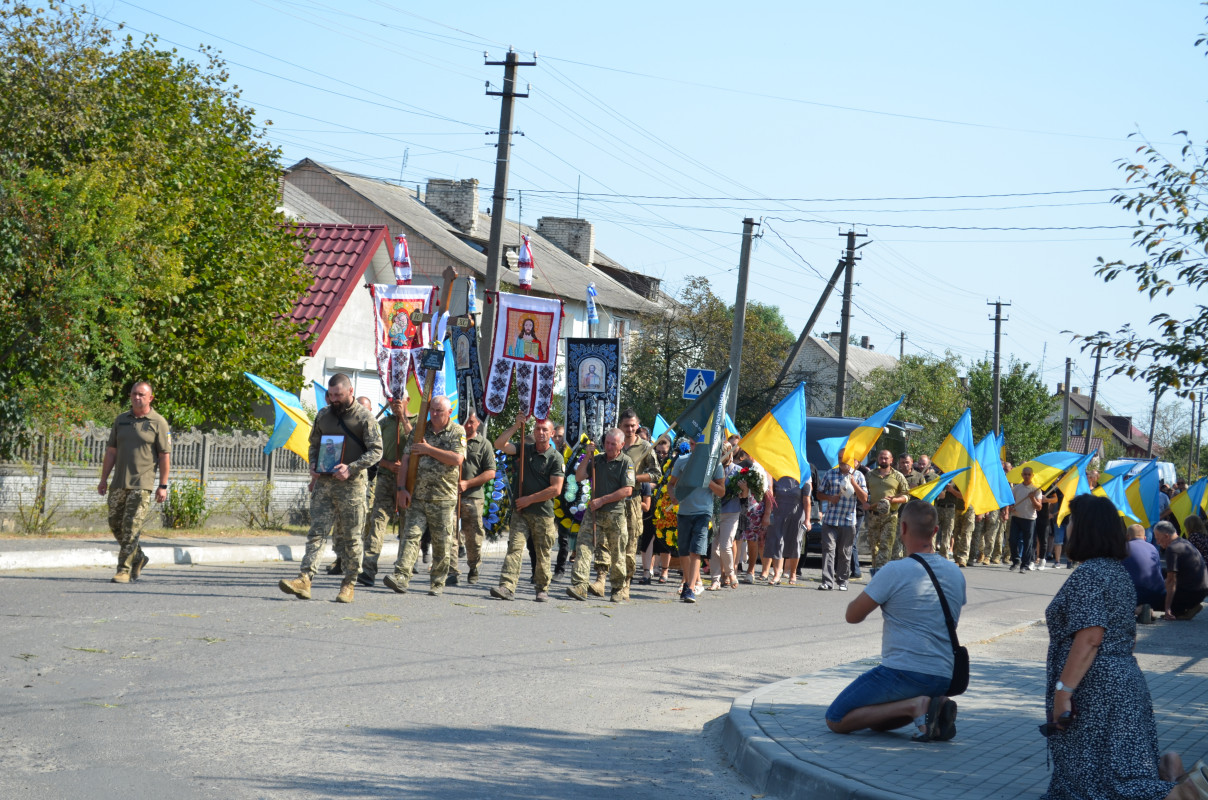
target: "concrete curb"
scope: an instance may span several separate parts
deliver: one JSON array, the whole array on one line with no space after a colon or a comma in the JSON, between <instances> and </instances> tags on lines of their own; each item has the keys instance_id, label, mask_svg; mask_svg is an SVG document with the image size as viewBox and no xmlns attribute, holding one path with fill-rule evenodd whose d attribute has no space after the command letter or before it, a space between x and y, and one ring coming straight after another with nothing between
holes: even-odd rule
<instances>
[{"instance_id":1,"label":"concrete curb","mask_svg":"<svg viewBox=\"0 0 1208 800\"><path fill-rule=\"evenodd\" d=\"M305 545L221 545L187 546L159 545L143 542L143 549L149 559L149 566L263 562L300 562L305 554ZM115 563L117 551L116 543L113 548L67 548L51 550L0 553L0 571L30 569L56 569L90 567L112 567ZM385 543L381 555L382 563L392 563L397 557L399 544L395 541ZM482 549L483 555L506 553L506 541L484 542ZM322 559L334 559L335 554L330 546L325 546Z\"/></svg>"},{"instance_id":2,"label":"concrete curb","mask_svg":"<svg viewBox=\"0 0 1208 800\"><path fill-rule=\"evenodd\" d=\"M783 685L796 683L801 677L793 677L755 690L735 699L727 716L723 732L723 748L731 763L740 774L752 783L759 792L785 800L809 800L819 798L874 800L913 800L908 796L879 789L850 779L798 758L764 731L752 712L753 705L760 696L779 690Z\"/></svg>"}]
</instances>

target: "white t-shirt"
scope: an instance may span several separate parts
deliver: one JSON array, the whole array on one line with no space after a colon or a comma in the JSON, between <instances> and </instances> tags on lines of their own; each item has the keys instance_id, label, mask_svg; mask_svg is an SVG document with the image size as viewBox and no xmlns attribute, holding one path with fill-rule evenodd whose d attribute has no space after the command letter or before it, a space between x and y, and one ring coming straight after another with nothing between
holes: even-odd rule
<instances>
[{"instance_id":1,"label":"white t-shirt","mask_svg":"<svg viewBox=\"0 0 1208 800\"><path fill-rule=\"evenodd\" d=\"M1033 520L1037 519L1037 510L1030 498L1034 496L1038 497L1042 494L1040 488L1036 485L1014 484L1012 488L1015 503L1012 510L1012 516L1024 519Z\"/></svg>"},{"instance_id":2,"label":"white t-shirt","mask_svg":"<svg viewBox=\"0 0 1208 800\"><path fill-rule=\"evenodd\" d=\"M912 558L908 557L887 563L876 572L864 592L880 605L884 619L882 639L882 666L944 677L950 677L954 668L952 648L942 608L934 586L925 569ZM957 625L966 597L966 586L964 576L956 565L938 554L921 554L932 569L944 591L948 606Z\"/></svg>"}]
</instances>

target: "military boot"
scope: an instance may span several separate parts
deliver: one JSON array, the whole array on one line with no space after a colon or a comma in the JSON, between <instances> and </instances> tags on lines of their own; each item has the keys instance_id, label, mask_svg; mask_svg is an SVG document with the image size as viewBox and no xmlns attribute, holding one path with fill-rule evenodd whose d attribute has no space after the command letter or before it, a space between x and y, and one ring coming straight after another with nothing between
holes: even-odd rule
<instances>
[{"instance_id":1,"label":"military boot","mask_svg":"<svg viewBox=\"0 0 1208 800\"><path fill-rule=\"evenodd\" d=\"M599 597L605 597L606 576L602 573L597 575L596 580L588 585L588 591L593 595Z\"/></svg>"},{"instance_id":2,"label":"military boot","mask_svg":"<svg viewBox=\"0 0 1208 800\"><path fill-rule=\"evenodd\" d=\"M111 583L128 584L131 580L129 571L118 571L111 579Z\"/></svg>"},{"instance_id":3,"label":"military boot","mask_svg":"<svg viewBox=\"0 0 1208 800\"><path fill-rule=\"evenodd\" d=\"M587 601L587 593L585 590L585 585L572 585L566 589L567 595L573 599L580 601Z\"/></svg>"},{"instance_id":4,"label":"military boot","mask_svg":"<svg viewBox=\"0 0 1208 800\"><path fill-rule=\"evenodd\" d=\"M129 574L130 581L137 581L141 574L142 569L149 563L149 558L140 548L136 555Z\"/></svg>"},{"instance_id":5,"label":"military boot","mask_svg":"<svg viewBox=\"0 0 1208 800\"><path fill-rule=\"evenodd\" d=\"M355 581L344 581L336 598L336 602L343 603L350 603L354 602L354 591Z\"/></svg>"},{"instance_id":6,"label":"military boot","mask_svg":"<svg viewBox=\"0 0 1208 800\"><path fill-rule=\"evenodd\" d=\"M279 587L284 593L294 595L301 599L307 600L311 599L311 581L309 575L304 573L299 575L296 579L289 581L283 579L279 583Z\"/></svg>"},{"instance_id":7,"label":"military boot","mask_svg":"<svg viewBox=\"0 0 1208 800\"><path fill-rule=\"evenodd\" d=\"M467 583L472 585L477 583L479 578L479 573L478 566L474 565L469 568L467 579Z\"/></svg>"}]
</instances>

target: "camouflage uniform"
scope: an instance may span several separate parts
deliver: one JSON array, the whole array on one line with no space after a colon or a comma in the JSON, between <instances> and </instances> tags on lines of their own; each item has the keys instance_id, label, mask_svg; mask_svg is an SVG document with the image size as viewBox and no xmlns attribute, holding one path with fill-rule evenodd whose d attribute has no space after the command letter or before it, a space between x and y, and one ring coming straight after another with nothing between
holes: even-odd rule
<instances>
[{"instance_id":1,"label":"camouflage uniform","mask_svg":"<svg viewBox=\"0 0 1208 800\"><path fill-rule=\"evenodd\" d=\"M635 573L637 549L643 528L640 492L636 491L626 501L626 537L627 543L625 563L627 579L631 580ZM647 474L652 477L647 482L657 483L662 473L652 444L639 438L631 445L621 450L633 462L637 475Z\"/></svg>"},{"instance_id":2,"label":"camouflage uniform","mask_svg":"<svg viewBox=\"0 0 1208 800\"><path fill-rule=\"evenodd\" d=\"M934 505L937 511L939 529L936 540L936 552L948 558L949 549L954 549L954 528L959 516L963 516L965 508L963 499L945 489L935 501Z\"/></svg>"},{"instance_id":3,"label":"camouflage uniform","mask_svg":"<svg viewBox=\"0 0 1208 800\"><path fill-rule=\"evenodd\" d=\"M930 469L922 472L913 470L905 476L909 490L915 489L938 477L934 470ZM892 559L895 560L905 557L904 546L899 537L895 540L893 551ZM940 552L938 547L937 543L937 552ZM946 549L944 553L946 556Z\"/></svg>"},{"instance_id":4,"label":"camouflage uniform","mask_svg":"<svg viewBox=\"0 0 1208 800\"><path fill-rule=\"evenodd\" d=\"M552 499L529 506L512 514L508 548L501 573L499 586L511 593L515 593L526 544L531 541L533 549L534 583L537 593L546 592L551 581L550 564L550 553L556 538ZM561 481L564 473L564 461L556 447L551 444L539 454L531 438L525 444L523 456L524 470L523 483L521 487L519 473L520 455L513 466L513 496L517 498L530 496L550 488L555 479Z\"/></svg>"},{"instance_id":5,"label":"camouflage uniform","mask_svg":"<svg viewBox=\"0 0 1208 800\"><path fill-rule=\"evenodd\" d=\"M908 493L909 488L905 477L896 468L890 468L889 475L883 476L879 475L879 470L875 469L865 476L868 488L868 502L869 508L866 519L873 568L878 569L890 560L898 537L898 506L891 505L889 511L883 512L877 508L881 500Z\"/></svg>"},{"instance_id":6,"label":"camouflage uniform","mask_svg":"<svg viewBox=\"0 0 1208 800\"><path fill-rule=\"evenodd\" d=\"M414 491L405 516L402 546L394 567L394 583L405 590L409 584L415 564L420 554L420 540L426 530L431 534L432 560L429 573L431 591L437 593L443 589L449 566L449 546L455 547L455 517L460 467L446 465L427 455L420 457ZM424 442L434 447L464 456L466 452L466 439L464 427L451 420L442 431L437 432L430 427L425 431ZM408 446L404 452L403 463L407 462L415 432L408 436Z\"/></svg>"},{"instance_id":7,"label":"camouflage uniform","mask_svg":"<svg viewBox=\"0 0 1208 800\"><path fill-rule=\"evenodd\" d=\"M613 502L594 510L589 508L583 519L577 540L575 561L572 573L572 588L584 590L590 580L590 570L594 561L597 571L609 569L609 579L614 592L621 590L628 581L623 558L613 558L611 564L606 564L597 557L597 544L605 543L612 553L625 553L627 544L627 532L625 500ZM593 499L606 496L625 486L634 487L636 471L632 461L622 452L610 461L603 452L594 457L595 474L591 489Z\"/></svg>"},{"instance_id":8,"label":"camouflage uniform","mask_svg":"<svg viewBox=\"0 0 1208 800\"><path fill-rule=\"evenodd\" d=\"M994 513L999 517L993 541L993 545L989 554L991 563L1005 563L1010 559L1009 540L1010 517L1011 505Z\"/></svg>"},{"instance_id":9,"label":"camouflage uniform","mask_svg":"<svg viewBox=\"0 0 1208 800\"><path fill-rule=\"evenodd\" d=\"M460 495L458 513L460 525L459 537L466 547L466 562L470 571L474 572L481 562L481 549L485 534L483 523L484 488L492 483L488 480L487 484L470 489ZM469 480L477 477L488 471L493 472L497 469L493 445L479 432L466 440L466 457L461 469L461 480ZM450 553L450 575L458 575L458 551L455 547Z\"/></svg>"},{"instance_id":10,"label":"camouflage uniform","mask_svg":"<svg viewBox=\"0 0 1208 800\"><path fill-rule=\"evenodd\" d=\"M378 564L387 531L392 521L398 518L396 507L396 489L401 462L398 458L399 432L398 420L392 415L388 415L380 423L383 447L382 456L374 483L367 494L367 506L369 510L365 523L363 538L363 553L361 573L371 579L378 573Z\"/></svg>"},{"instance_id":11,"label":"camouflage uniform","mask_svg":"<svg viewBox=\"0 0 1208 800\"><path fill-rule=\"evenodd\" d=\"M973 531L975 516L972 508L966 508L963 513L956 513L953 546L953 560L959 566L966 566L969 558L970 538Z\"/></svg>"},{"instance_id":12,"label":"camouflage uniform","mask_svg":"<svg viewBox=\"0 0 1208 800\"><path fill-rule=\"evenodd\" d=\"M309 460L312 465L318 464L322 436L344 436L341 462L347 465L351 477L343 481L330 474L318 474L310 504L311 522L300 572L313 579L328 535L334 532L334 546L343 567L345 584L355 580L361 569L363 550L362 538L366 517L365 499L368 488L367 470L381 459L383 447L380 428L372 413L356 402L341 413L329 404L318 412L309 438Z\"/></svg>"},{"instance_id":13,"label":"camouflage uniform","mask_svg":"<svg viewBox=\"0 0 1208 800\"><path fill-rule=\"evenodd\" d=\"M108 522L112 534L119 545L117 574L130 574L133 567L145 557L139 543L142 528L151 507L153 493L156 487L156 469L161 455L170 455L171 447L170 429L165 419L150 408L145 416L135 417L131 410L118 415L111 430L107 446L116 450L113 475L107 490Z\"/></svg>"}]
</instances>

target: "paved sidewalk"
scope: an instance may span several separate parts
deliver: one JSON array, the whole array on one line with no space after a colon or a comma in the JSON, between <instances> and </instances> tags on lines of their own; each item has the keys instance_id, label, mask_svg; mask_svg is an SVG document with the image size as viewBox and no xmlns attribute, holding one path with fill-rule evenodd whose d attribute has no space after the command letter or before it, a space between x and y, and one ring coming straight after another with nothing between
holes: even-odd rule
<instances>
[{"instance_id":1,"label":"paved sidewalk","mask_svg":"<svg viewBox=\"0 0 1208 800\"><path fill-rule=\"evenodd\" d=\"M300 562L305 552L305 536L149 538L144 535L141 545L152 567L173 564L200 564L284 561ZM94 566L111 567L115 566L118 547L112 537L100 535L94 538L65 540L52 538L0 539L0 573L9 570L89 567ZM399 544L395 538L384 543L381 564L391 564L397 556ZM502 554L506 552L506 540L484 543L483 554ZM329 540L323 557L326 561L335 557Z\"/></svg>"},{"instance_id":2,"label":"paved sidewalk","mask_svg":"<svg viewBox=\"0 0 1208 800\"><path fill-rule=\"evenodd\" d=\"M887 733L862 732L845 736L829 732L823 715L832 700L854 678L880 661L859 661L775 683L735 699L725 723L723 745L735 768L761 792L777 798L863 798L869 800L903 800L907 798L1003 798L1040 797L1047 789L1049 777L1045 741L1036 727L1044 721L1044 662L989 659L973 658L970 691L958 698L957 737L949 742L911 743L913 729ZM1169 670L1145 671L1154 703L1161 751L1178 751L1191 761L1208 755L1208 660L1191 657ZM1186 632L1204 635L1200 625Z\"/></svg>"}]
</instances>

